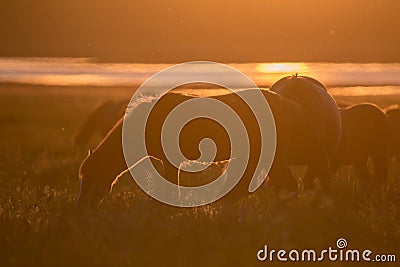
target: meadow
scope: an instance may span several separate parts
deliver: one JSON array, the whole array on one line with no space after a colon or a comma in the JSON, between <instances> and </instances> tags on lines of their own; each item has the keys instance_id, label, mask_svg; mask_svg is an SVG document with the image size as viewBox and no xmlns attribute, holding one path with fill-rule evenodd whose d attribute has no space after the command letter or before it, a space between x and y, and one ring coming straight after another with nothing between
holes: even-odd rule
<instances>
[{"instance_id":1,"label":"meadow","mask_svg":"<svg viewBox=\"0 0 400 267\"><path fill-rule=\"evenodd\" d=\"M343 168L333 180L333 190L328 195L318 192L302 194L298 199L286 196L276 196L267 190L262 190L256 194L237 203L226 205L217 202L205 207L189 209L172 208L149 198L138 189L128 175L123 176L113 192L99 205L90 209L78 209L74 204L79 189L78 168L86 154L85 150L78 150L72 144L73 136L93 109L105 100L114 99L126 99L133 93L129 88L60 87L2 84L0 88L0 266L251 266L274 265L278 262L257 262L256 253L266 244L273 249L324 249L330 246L335 247L337 238L346 238L349 248L371 250L375 253L395 254L400 261L400 166L391 164L389 190L384 197L372 181L360 181L354 175L351 168ZM367 101L374 102L383 107L400 102L400 96L366 96L352 97L336 96L337 100L348 104ZM322 266L352 266L357 264L342 262L324 262ZM386 263L381 266L396 266L396 263ZM296 170L298 176L302 170Z\"/></svg>"}]
</instances>

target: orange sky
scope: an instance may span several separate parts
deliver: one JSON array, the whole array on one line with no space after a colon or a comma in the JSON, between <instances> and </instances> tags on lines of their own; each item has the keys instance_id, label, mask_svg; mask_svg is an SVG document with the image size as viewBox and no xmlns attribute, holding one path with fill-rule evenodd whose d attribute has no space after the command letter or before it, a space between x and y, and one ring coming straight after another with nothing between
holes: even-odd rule
<instances>
[{"instance_id":1,"label":"orange sky","mask_svg":"<svg viewBox=\"0 0 400 267\"><path fill-rule=\"evenodd\" d=\"M327 61L400 62L400 20L398 16L400 9L400 0L337 0L333 1L311 0L250 0L246 1L186 0L159 1L153 0L71 0L65 1L43 0L34 1L17 0L0 2L0 28L2 39L0 46L0 56L87 56L138 62L180 62L190 60L210 60L227 62L270 61Z\"/></svg>"}]
</instances>

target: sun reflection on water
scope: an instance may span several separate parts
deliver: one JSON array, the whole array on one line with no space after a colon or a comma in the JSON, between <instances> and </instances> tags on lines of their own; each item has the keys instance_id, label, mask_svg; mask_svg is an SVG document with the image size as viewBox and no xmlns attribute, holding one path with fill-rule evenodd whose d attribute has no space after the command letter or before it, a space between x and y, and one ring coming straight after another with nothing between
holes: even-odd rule
<instances>
[{"instance_id":1,"label":"sun reflection on water","mask_svg":"<svg viewBox=\"0 0 400 267\"><path fill-rule=\"evenodd\" d=\"M300 73L305 73L309 71L308 66L304 63L262 63L257 66L257 70L260 72L265 73L289 74Z\"/></svg>"}]
</instances>

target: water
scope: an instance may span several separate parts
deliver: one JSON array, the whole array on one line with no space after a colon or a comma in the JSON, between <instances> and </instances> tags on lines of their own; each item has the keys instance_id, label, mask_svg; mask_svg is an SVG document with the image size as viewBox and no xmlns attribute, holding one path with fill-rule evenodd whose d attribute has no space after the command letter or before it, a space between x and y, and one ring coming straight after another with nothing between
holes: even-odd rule
<instances>
[{"instance_id":1,"label":"water","mask_svg":"<svg viewBox=\"0 0 400 267\"><path fill-rule=\"evenodd\" d=\"M89 58L0 58L0 82L19 83L37 85L70 86L137 86L153 74L171 65L168 64L109 63L99 62ZM366 64L346 63L241 63L229 64L245 73L250 77L261 87L267 87L282 77L295 74L311 76L323 82L333 94L356 95L379 95L400 94L400 63L370 63Z\"/></svg>"}]
</instances>

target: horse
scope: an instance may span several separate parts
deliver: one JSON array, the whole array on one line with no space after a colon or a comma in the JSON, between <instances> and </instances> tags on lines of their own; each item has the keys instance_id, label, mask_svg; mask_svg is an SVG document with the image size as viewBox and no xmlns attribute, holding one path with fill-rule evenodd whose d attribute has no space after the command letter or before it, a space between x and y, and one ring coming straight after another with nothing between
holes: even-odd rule
<instances>
[{"instance_id":1,"label":"horse","mask_svg":"<svg viewBox=\"0 0 400 267\"><path fill-rule=\"evenodd\" d=\"M367 167L367 162L370 157L373 163L373 175L374 179L382 184L386 183L388 172L388 144L390 137L390 126L386 115L377 105L367 103L357 104L344 108L340 109L342 124L342 138L331 162L331 170L336 172L341 165L352 165L357 175L361 178L367 178L371 177Z\"/></svg>"},{"instance_id":2,"label":"horse","mask_svg":"<svg viewBox=\"0 0 400 267\"><path fill-rule=\"evenodd\" d=\"M390 148L390 152L389 152L400 164L400 106L398 105L393 105L388 107L384 110L388 118L390 124L391 130Z\"/></svg>"},{"instance_id":3,"label":"horse","mask_svg":"<svg viewBox=\"0 0 400 267\"><path fill-rule=\"evenodd\" d=\"M111 191L113 183L117 176L128 168L124 158L122 139L122 133L123 119L120 119L97 147L83 161L79 171L81 185L77 203L98 202L106 193ZM263 96L267 99L275 120L277 141L275 157L269 173L269 181L274 187L293 192L298 190L298 185L289 168L289 150L291 145L295 143L304 132L303 118L300 110L296 103L267 90L262 90ZM146 132L146 144L149 154L153 157L162 161L163 165L156 170L165 175L167 180L176 183L178 169L170 164L163 152L160 137L161 128L166 117L175 106L195 97L178 93L170 92L158 99L153 99L137 104L133 111L125 118L134 122L143 110L154 101L157 101L147 121ZM227 104L238 114L245 125L251 147L248 165L242 178L233 190L223 198L238 199L249 194L247 189L257 164L260 153L261 141L260 130L256 119L250 108L238 95L232 93L211 97ZM229 160L231 148L227 134L220 125L208 119L198 118L189 126L182 129L180 139L183 140L181 149L188 159L196 159L199 155L198 146L194 145L205 137L212 138L217 145L216 161ZM241 95L252 94L252 90L248 90Z\"/></svg>"},{"instance_id":4,"label":"horse","mask_svg":"<svg viewBox=\"0 0 400 267\"><path fill-rule=\"evenodd\" d=\"M282 78L271 86L270 90L296 103L301 110L305 121L305 126L306 132L302 142L298 142L296 146L291 150L290 161L292 165L307 165L308 168L304 177L304 187L306 190L314 188L314 184L315 178L319 178L325 188L329 186L329 160L333 155L339 143L342 129L340 113L336 102L328 92L327 88L320 82L313 78L304 76L300 76L296 75Z\"/></svg>"},{"instance_id":5,"label":"horse","mask_svg":"<svg viewBox=\"0 0 400 267\"><path fill-rule=\"evenodd\" d=\"M103 139L113 126L118 119L124 114L125 109L127 105L127 101L106 101L97 107L84 122L76 134L73 141L74 145L80 148L85 148L89 143L91 139L98 135Z\"/></svg>"}]
</instances>

